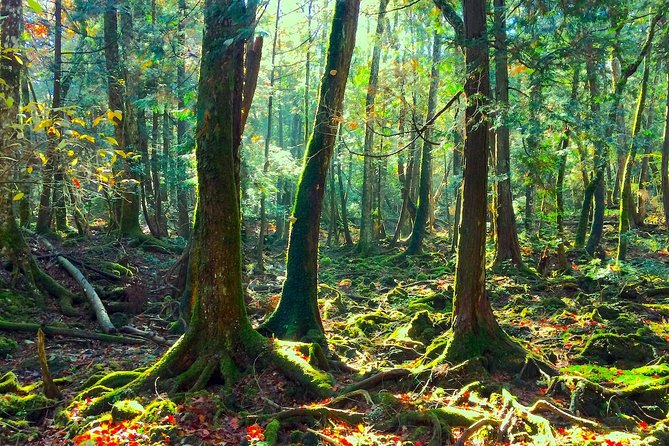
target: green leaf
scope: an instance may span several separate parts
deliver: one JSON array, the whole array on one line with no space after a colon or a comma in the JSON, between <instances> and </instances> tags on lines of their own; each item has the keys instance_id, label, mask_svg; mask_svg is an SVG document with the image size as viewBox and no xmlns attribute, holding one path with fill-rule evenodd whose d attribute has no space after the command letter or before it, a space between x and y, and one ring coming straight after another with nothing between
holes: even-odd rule
<instances>
[{"instance_id":1,"label":"green leaf","mask_svg":"<svg viewBox=\"0 0 669 446\"><path fill-rule=\"evenodd\" d=\"M28 5L32 10L38 14L42 14L43 12L43 8L40 3L36 0L27 0Z\"/></svg>"}]
</instances>

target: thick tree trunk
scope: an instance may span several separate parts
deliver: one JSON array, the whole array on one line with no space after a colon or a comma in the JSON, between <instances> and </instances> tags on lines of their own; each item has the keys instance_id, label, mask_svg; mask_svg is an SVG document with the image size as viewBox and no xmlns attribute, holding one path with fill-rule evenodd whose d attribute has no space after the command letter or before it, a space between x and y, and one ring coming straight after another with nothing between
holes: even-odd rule
<instances>
[{"instance_id":1,"label":"thick tree trunk","mask_svg":"<svg viewBox=\"0 0 669 446\"><path fill-rule=\"evenodd\" d=\"M323 339L323 330L317 300L317 287L319 224L322 208L325 182L336 139L338 125L355 39L360 0L337 0L332 25L325 69L321 82L320 97L313 130L304 159L303 171L298 186L290 231L287 265L287 276L278 308L262 326L263 332L276 335L280 338L299 339L309 336Z\"/></svg>"},{"instance_id":2,"label":"thick tree trunk","mask_svg":"<svg viewBox=\"0 0 669 446\"><path fill-rule=\"evenodd\" d=\"M508 364L512 360L507 353L513 345L497 324L485 288L485 252L486 228L488 152L488 122L482 110L489 99L490 93L488 50L486 31L485 0L463 0L466 78L464 89L466 101L466 133L464 153L464 169L462 189L462 217L457 254L452 328L453 334L445 353L445 359L455 363L476 356L496 356Z\"/></svg>"},{"instance_id":3,"label":"thick tree trunk","mask_svg":"<svg viewBox=\"0 0 669 446\"><path fill-rule=\"evenodd\" d=\"M368 155L373 153L374 136L373 129L375 122L375 100L377 92L379 70L382 47L381 39L384 30L386 10L389 0L380 0L378 13L376 18L377 23L374 46L373 50L365 106L365 114L366 118L364 148L363 154ZM358 252L362 255L368 255L373 251L374 245L374 186L375 182L374 173L374 157L365 156L363 162L363 179L361 203L360 236L358 243Z\"/></svg>"},{"instance_id":4,"label":"thick tree trunk","mask_svg":"<svg viewBox=\"0 0 669 446\"><path fill-rule=\"evenodd\" d=\"M510 159L510 141L509 128L503 123L495 130L495 151L496 173L498 180L496 184L497 200L495 212L495 255L493 264L498 265L505 261L510 261L515 267L523 264L518 238L511 186ZM495 92L496 100L505 121L509 103L508 94L509 81L508 76L508 55L506 43L506 13L505 0L494 0L495 34Z\"/></svg>"},{"instance_id":5,"label":"thick tree trunk","mask_svg":"<svg viewBox=\"0 0 669 446\"><path fill-rule=\"evenodd\" d=\"M432 149L430 141L431 130L431 126L424 131L424 139L422 149L418 206L411 236L406 252L407 255L413 255L421 253L432 201ZM441 56L441 41L439 35L435 32L433 38L431 80L428 95L428 102L426 118L426 122L430 121L436 112L436 104L439 85L439 71L438 66Z\"/></svg>"}]
</instances>

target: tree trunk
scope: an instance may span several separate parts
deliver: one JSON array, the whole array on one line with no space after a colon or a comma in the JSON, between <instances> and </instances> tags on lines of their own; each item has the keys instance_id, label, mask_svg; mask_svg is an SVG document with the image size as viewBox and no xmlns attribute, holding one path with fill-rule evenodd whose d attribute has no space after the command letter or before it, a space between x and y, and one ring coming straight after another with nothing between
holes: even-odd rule
<instances>
[{"instance_id":1,"label":"tree trunk","mask_svg":"<svg viewBox=\"0 0 669 446\"><path fill-rule=\"evenodd\" d=\"M506 353L510 342L497 323L485 290L485 252L486 228L488 152L488 122L482 111L490 97L489 67L486 25L485 0L463 0L466 78L464 90L466 101L465 121L467 125L464 152L464 168L462 190L462 222L457 253L453 310L452 336L445 353L445 359L451 362L459 362L473 357L493 355L507 362L511 359Z\"/></svg>"},{"instance_id":2,"label":"tree trunk","mask_svg":"<svg viewBox=\"0 0 669 446\"><path fill-rule=\"evenodd\" d=\"M414 255L422 252L424 238L428 221L432 199L432 149L430 141L431 129L431 125L424 131L424 138L422 150L420 176L419 197L418 206L411 236L406 252L407 255ZM438 66L441 56L441 41L439 35L435 32L433 38L431 80L428 95L428 102L426 118L426 122L430 121L436 112L436 104L439 85L439 71Z\"/></svg>"},{"instance_id":3,"label":"tree trunk","mask_svg":"<svg viewBox=\"0 0 669 446\"><path fill-rule=\"evenodd\" d=\"M373 127L375 123L375 100L377 92L379 70L382 47L381 39L384 30L386 10L389 0L380 0L377 18L377 24L369 77L365 106L365 115L366 119L364 147L363 154L368 155L372 154L374 139ZM361 203L360 237L358 243L358 252L363 256L372 253L374 246L374 205L373 201L374 191L374 158L365 155L363 169L363 179Z\"/></svg>"},{"instance_id":4,"label":"tree trunk","mask_svg":"<svg viewBox=\"0 0 669 446\"><path fill-rule=\"evenodd\" d=\"M87 416L108 409L109 403L130 390L153 389L157 383L171 383L173 389L201 389L213 379L222 379L227 386L233 385L243 371L253 366L256 360L261 364L275 363L295 379L302 378L312 392L322 397L332 391L328 377L314 369L305 361L291 363L289 357L276 350L280 346L263 337L253 329L245 309L242 281L239 151L241 140L244 40L242 31L255 22L246 11L246 0L206 0L205 5L205 24L197 108L197 140L196 151L198 182L198 198L190 261L191 299L193 306L191 322L185 335L153 366L128 385L97 398L86 408Z\"/></svg>"},{"instance_id":5,"label":"tree trunk","mask_svg":"<svg viewBox=\"0 0 669 446\"><path fill-rule=\"evenodd\" d=\"M669 166L669 63L664 67L667 72L667 90L665 108L665 116L664 137L662 149L661 168L661 178L662 200L665 219L665 225L669 231L669 176L668 172Z\"/></svg>"},{"instance_id":6,"label":"tree trunk","mask_svg":"<svg viewBox=\"0 0 669 446\"><path fill-rule=\"evenodd\" d=\"M619 235L617 257L617 261L625 260L630 236L629 230L634 223L635 202L632 195L631 184L631 170L634 164L639 142L639 133L641 129L641 123L647 95L647 87L650 70L650 57L647 57L645 63L633 124L631 139L631 143L624 170L622 184L622 192L619 219Z\"/></svg>"},{"instance_id":7,"label":"tree trunk","mask_svg":"<svg viewBox=\"0 0 669 446\"><path fill-rule=\"evenodd\" d=\"M649 192L648 186L651 184L650 159L653 147L653 141L647 136L642 136L642 142L644 149L643 158L642 158L640 175L638 183L638 201L637 210L634 215L636 225L641 227L644 223L648 212ZM654 74L650 92L646 94L650 97L650 102L648 108L647 118L645 122L645 129L652 132L654 116L656 94L654 90L657 83L657 74Z\"/></svg>"},{"instance_id":8,"label":"tree trunk","mask_svg":"<svg viewBox=\"0 0 669 446\"><path fill-rule=\"evenodd\" d=\"M320 97L313 130L304 159L303 171L298 186L291 223L287 262L287 274L278 308L262 326L263 332L273 334L282 339L299 339L309 336L323 339L323 330L317 300L317 287L319 224L323 201L325 180L336 139L338 122L340 118L343 100L355 39L360 0L337 0L332 25L325 69L321 82Z\"/></svg>"},{"instance_id":9,"label":"tree trunk","mask_svg":"<svg viewBox=\"0 0 669 446\"><path fill-rule=\"evenodd\" d=\"M343 231L346 245L351 246L353 245L353 240L351 235L348 221L347 202L347 195L343 183L342 160L339 156L340 154L340 146L337 147L337 155L335 162L337 169L337 174L339 191L339 195L341 207L341 214ZM341 133L340 138L341 140Z\"/></svg>"},{"instance_id":10,"label":"tree trunk","mask_svg":"<svg viewBox=\"0 0 669 446\"><path fill-rule=\"evenodd\" d=\"M188 166L181 156L177 156L175 177L177 178L175 190L177 199L177 234L187 239L190 237L191 225L191 220L189 214L189 201L188 186L184 184L188 177L187 170ZM187 80L185 68L185 61L187 53L185 31L185 21L188 17L189 11L185 0L179 0L178 4L179 10L179 22L177 39L179 43L179 58L177 64L177 106L179 110L183 110L186 106L185 101L185 97L187 90L186 84ZM179 155L185 155L189 149L185 148L187 141L188 126L187 121L180 119L177 123L177 144L179 148Z\"/></svg>"},{"instance_id":11,"label":"tree trunk","mask_svg":"<svg viewBox=\"0 0 669 446\"><path fill-rule=\"evenodd\" d=\"M495 255L493 264L498 265L505 261L509 261L518 268L523 264L518 238L511 186L510 159L510 143L509 128L503 123L495 130L495 150L496 174L498 179L496 183L497 199L495 214ZM506 41L506 13L505 0L494 0L495 34L495 95L498 106L502 111L504 121L505 121L509 103L508 94L509 81L508 76L508 55Z\"/></svg>"},{"instance_id":12,"label":"tree trunk","mask_svg":"<svg viewBox=\"0 0 669 446\"><path fill-rule=\"evenodd\" d=\"M277 6L272 50L271 57L270 80L270 91L267 108L267 124L264 148L264 154L263 175L266 176L269 172L270 162L269 158L270 146L272 135L274 86L275 82L275 60L277 48L281 1L277 0ZM266 203L267 195L265 188L261 188L259 234L256 249L256 269L261 272L264 271L264 241L266 233L267 219Z\"/></svg>"}]
</instances>

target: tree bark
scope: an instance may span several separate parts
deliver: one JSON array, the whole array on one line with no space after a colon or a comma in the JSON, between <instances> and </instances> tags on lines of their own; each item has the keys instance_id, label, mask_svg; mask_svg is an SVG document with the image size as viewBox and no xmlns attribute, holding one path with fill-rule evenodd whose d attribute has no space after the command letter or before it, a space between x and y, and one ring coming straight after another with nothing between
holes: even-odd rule
<instances>
[{"instance_id":1,"label":"tree bark","mask_svg":"<svg viewBox=\"0 0 669 446\"><path fill-rule=\"evenodd\" d=\"M665 108L665 114L664 137L662 149L661 168L661 178L662 200L665 219L665 225L669 231L669 175L668 171L669 167L669 64L665 65L667 81L667 90Z\"/></svg>"},{"instance_id":2,"label":"tree bark","mask_svg":"<svg viewBox=\"0 0 669 446\"><path fill-rule=\"evenodd\" d=\"M650 58L647 56L644 68L633 124L631 138L631 143L625 166L623 175L619 221L619 233L618 242L617 261L621 261L625 260L630 236L629 232L635 221L634 219L635 205L631 188L631 172L638 148L638 135L641 128L642 115L644 110L647 94L647 87L650 70Z\"/></svg>"},{"instance_id":3,"label":"tree bark","mask_svg":"<svg viewBox=\"0 0 669 446\"><path fill-rule=\"evenodd\" d=\"M497 200L495 212L495 255L493 264L498 265L506 260L519 268L523 263L518 238L511 186L510 157L510 142L509 129L503 121L495 130L495 151L496 173L498 180L496 184ZM508 53L506 41L506 11L505 0L494 0L495 40L495 92L496 100L505 121L509 103L508 92L509 83L508 74Z\"/></svg>"},{"instance_id":4,"label":"tree bark","mask_svg":"<svg viewBox=\"0 0 669 446\"><path fill-rule=\"evenodd\" d=\"M264 333L273 334L282 339L300 339L308 336L323 339L323 329L317 301L317 289L319 225L323 202L325 181L336 139L338 122L340 118L343 100L355 39L360 0L336 0L325 69L321 82L320 97L312 134L305 154L303 170L298 186L290 231L287 264L287 274L278 308L261 327Z\"/></svg>"},{"instance_id":5,"label":"tree bark","mask_svg":"<svg viewBox=\"0 0 669 446\"><path fill-rule=\"evenodd\" d=\"M432 201L432 149L430 141L431 130L431 126L424 131L424 138L422 149L418 206L412 232L406 252L407 255L414 255L422 252L424 238ZM429 122L433 117L436 111L436 104L439 85L439 71L438 66L441 56L441 41L439 35L435 32L433 38L431 80L428 95L428 102L426 118L426 122Z\"/></svg>"},{"instance_id":6,"label":"tree bark","mask_svg":"<svg viewBox=\"0 0 669 446\"><path fill-rule=\"evenodd\" d=\"M265 176L269 173L270 163L269 155L272 136L273 114L273 105L275 78L275 60L277 49L281 0L277 0L277 5L271 58L270 79L270 92L267 107L267 116L266 131L264 149L263 175ZM266 233L267 219L266 205L267 193L264 187L261 187L259 232L256 249L256 269L260 272L264 271L264 241Z\"/></svg>"},{"instance_id":7,"label":"tree bark","mask_svg":"<svg viewBox=\"0 0 669 446\"><path fill-rule=\"evenodd\" d=\"M452 330L453 334L445 353L445 360L458 362L476 356L502 356L507 363L510 359L507 354L511 342L498 326L485 290L485 258L489 124L482 110L489 100L490 92L488 48L486 30L485 0L463 0L466 78L464 89L466 101L465 119L466 125L466 134L464 152L464 168L462 190L462 210L459 240L457 252Z\"/></svg>"},{"instance_id":8,"label":"tree bark","mask_svg":"<svg viewBox=\"0 0 669 446\"><path fill-rule=\"evenodd\" d=\"M373 152L374 137L373 128L376 121L375 99L377 94L379 70L382 47L381 39L384 32L386 10L389 0L380 0L377 18L377 23L368 84L365 106L365 116L366 120L364 146L363 154L367 155ZM375 187L374 168L374 158L365 155L363 162L363 179L361 203L360 237L358 243L358 252L363 256L372 253L374 246L374 191Z\"/></svg>"}]
</instances>

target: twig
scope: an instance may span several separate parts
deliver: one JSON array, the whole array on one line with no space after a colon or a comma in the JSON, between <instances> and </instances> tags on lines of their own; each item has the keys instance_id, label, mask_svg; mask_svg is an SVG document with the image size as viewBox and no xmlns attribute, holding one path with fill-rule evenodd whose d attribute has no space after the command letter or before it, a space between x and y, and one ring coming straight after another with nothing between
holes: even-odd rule
<instances>
[{"instance_id":1,"label":"twig","mask_svg":"<svg viewBox=\"0 0 669 446\"><path fill-rule=\"evenodd\" d=\"M590 420L576 416L560 408L545 400L539 400L533 404L527 411L533 414L544 412L551 412L566 419L575 424L597 431L601 431L602 427L600 424Z\"/></svg>"}]
</instances>

